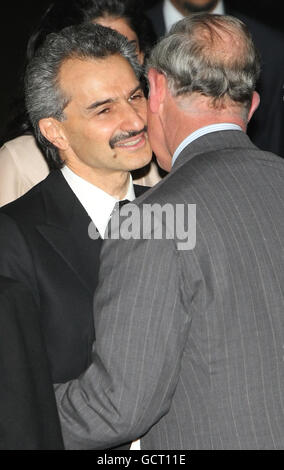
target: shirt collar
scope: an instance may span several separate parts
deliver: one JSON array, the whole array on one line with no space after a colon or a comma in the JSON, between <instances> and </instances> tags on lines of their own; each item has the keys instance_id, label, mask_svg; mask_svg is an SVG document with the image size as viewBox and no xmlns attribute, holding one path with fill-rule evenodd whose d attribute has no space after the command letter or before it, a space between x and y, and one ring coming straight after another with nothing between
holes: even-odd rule
<instances>
[{"instance_id":1,"label":"shirt collar","mask_svg":"<svg viewBox=\"0 0 284 470\"><path fill-rule=\"evenodd\" d=\"M163 14L165 23L166 31L168 33L173 24L180 20L184 18L184 17L174 6L171 2L170 0L164 0L163 9ZM225 12L224 7L223 0L220 0L214 10L213 9L212 13L217 14L224 14Z\"/></svg>"},{"instance_id":2,"label":"shirt collar","mask_svg":"<svg viewBox=\"0 0 284 470\"><path fill-rule=\"evenodd\" d=\"M242 128L238 125L231 123L220 123L216 124L212 124L207 126L205 126L188 135L179 145L175 151L173 155L172 162L172 166L173 166L176 160L184 148L186 147L192 142L198 138L206 134L218 131L227 130L241 130L242 132Z\"/></svg>"},{"instance_id":3,"label":"shirt collar","mask_svg":"<svg viewBox=\"0 0 284 470\"><path fill-rule=\"evenodd\" d=\"M86 211L99 232L101 237L104 238L105 231L115 206L118 201L119 200L94 185L90 183L76 174L66 166L61 170L65 179L72 190ZM129 184L127 192L124 198L130 201L135 200L135 195L131 173L129 173Z\"/></svg>"}]
</instances>

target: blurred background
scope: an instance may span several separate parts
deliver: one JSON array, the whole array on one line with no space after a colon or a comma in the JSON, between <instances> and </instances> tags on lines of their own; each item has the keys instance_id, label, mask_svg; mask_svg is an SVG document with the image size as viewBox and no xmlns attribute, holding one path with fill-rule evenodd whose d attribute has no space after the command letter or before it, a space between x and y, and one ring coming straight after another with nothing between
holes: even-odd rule
<instances>
[{"instance_id":1,"label":"blurred background","mask_svg":"<svg viewBox=\"0 0 284 470\"><path fill-rule=\"evenodd\" d=\"M39 19L49 4L51 0L39 0L35 2L31 0L24 0L16 2L12 0L9 3L7 0L1 4L1 17L0 40L1 55L0 92L0 138L4 130L9 118L15 97L21 84L20 78L23 72L26 45L29 36L32 32ZM263 0L230 0L231 5L235 7L240 11L249 15L276 29L284 31L284 23L282 11L283 5L283 1ZM157 0L132 0L138 4L144 4L146 9L153 7Z\"/></svg>"}]
</instances>

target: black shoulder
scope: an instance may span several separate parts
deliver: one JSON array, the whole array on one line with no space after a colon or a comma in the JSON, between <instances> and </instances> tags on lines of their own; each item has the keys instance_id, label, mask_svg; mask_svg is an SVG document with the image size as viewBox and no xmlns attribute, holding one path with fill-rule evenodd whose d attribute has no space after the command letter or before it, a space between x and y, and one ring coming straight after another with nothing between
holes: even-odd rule
<instances>
[{"instance_id":1,"label":"black shoulder","mask_svg":"<svg viewBox=\"0 0 284 470\"><path fill-rule=\"evenodd\" d=\"M0 208L0 214L5 214L13 218L17 218L17 216L27 211L29 212L32 211L33 206L38 204L40 197L41 190L40 189L42 182L38 184L25 194L14 201L11 202Z\"/></svg>"},{"instance_id":2,"label":"black shoulder","mask_svg":"<svg viewBox=\"0 0 284 470\"><path fill-rule=\"evenodd\" d=\"M163 2L160 1L152 8L146 11L146 15L148 16L152 23L155 32L158 38L164 35L165 33L165 24L163 14Z\"/></svg>"},{"instance_id":3,"label":"black shoulder","mask_svg":"<svg viewBox=\"0 0 284 470\"><path fill-rule=\"evenodd\" d=\"M245 23L252 36L264 62L270 63L271 61L278 62L279 59L283 64L284 60L283 50L284 46L284 34L280 31L273 28L267 25L256 19L239 12L235 10L231 10L227 12ZM270 53L273 49L273 54Z\"/></svg>"},{"instance_id":4,"label":"black shoulder","mask_svg":"<svg viewBox=\"0 0 284 470\"><path fill-rule=\"evenodd\" d=\"M24 294L28 292L25 286L17 280L12 278L1 275L0 276L0 296L4 296L16 293L16 292L19 293Z\"/></svg>"}]
</instances>

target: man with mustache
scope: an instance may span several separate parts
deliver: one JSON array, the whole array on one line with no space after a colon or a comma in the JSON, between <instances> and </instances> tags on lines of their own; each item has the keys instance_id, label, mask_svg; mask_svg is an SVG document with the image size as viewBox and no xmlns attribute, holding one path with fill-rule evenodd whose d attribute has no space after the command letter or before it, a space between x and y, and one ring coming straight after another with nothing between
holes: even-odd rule
<instances>
[{"instance_id":1,"label":"man with mustache","mask_svg":"<svg viewBox=\"0 0 284 470\"><path fill-rule=\"evenodd\" d=\"M91 24L67 28L60 33L50 35L28 68L26 86L26 100L28 111L39 141L50 148L53 153L54 169L46 179L21 198L1 209L0 218L0 273L20 281L27 286L32 293L41 311L41 319L54 382L63 382L76 377L84 371L91 361L94 331L92 301L98 278L98 267L101 244L109 219L120 199L132 200L143 192L145 188L134 186L129 171L145 166L151 159L151 151L146 131L146 102L140 81L142 74L141 68L136 59L135 48L126 38L115 31L99 25ZM97 229L96 236L89 237L91 221Z\"/></svg>"},{"instance_id":2,"label":"man with mustache","mask_svg":"<svg viewBox=\"0 0 284 470\"><path fill-rule=\"evenodd\" d=\"M284 42L284 38L283 34L268 27L252 17L243 14L232 7L229 1L223 0L161 0L153 7L147 13L153 24L156 33L158 37L162 36L169 31L172 25L186 16L201 12L207 12L215 14L228 14L236 17L245 23L253 37L257 48L261 55L262 68L260 78L257 84L257 90L261 96L260 105L253 117L248 127L248 134L254 143L262 149L270 151L284 157L284 132L283 134L284 118L283 88L284 82L284 57L283 52Z\"/></svg>"}]
</instances>

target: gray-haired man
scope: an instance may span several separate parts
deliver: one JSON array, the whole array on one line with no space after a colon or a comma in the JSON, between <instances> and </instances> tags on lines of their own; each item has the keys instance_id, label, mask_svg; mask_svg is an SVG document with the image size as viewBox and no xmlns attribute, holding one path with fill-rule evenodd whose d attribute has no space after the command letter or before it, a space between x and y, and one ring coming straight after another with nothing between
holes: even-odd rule
<instances>
[{"instance_id":1,"label":"gray-haired man","mask_svg":"<svg viewBox=\"0 0 284 470\"><path fill-rule=\"evenodd\" d=\"M284 448L284 380L283 357L284 331L284 266L283 259L284 165L283 160L254 146L245 133L247 123L258 103L258 95L253 91L260 70L257 53L244 25L231 17L204 14L184 19L154 48L149 65L150 94L149 105L149 130L154 150L161 165L172 172L162 182L138 199L137 206L142 215L144 204L177 205L197 204L197 235L195 249L179 250L178 238L155 239L154 232L143 239L111 240L105 244L102 255L101 274L102 282L95 298L96 324L98 335L93 354L93 365L77 380L57 387L56 395L65 441L68 448L100 448L142 436L142 449L245 449Z\"/></svg>"}]
</instances>

